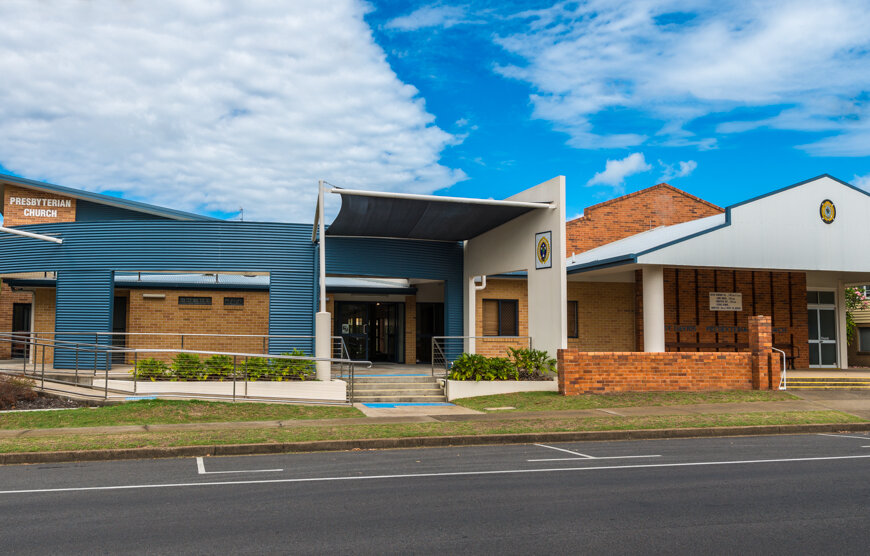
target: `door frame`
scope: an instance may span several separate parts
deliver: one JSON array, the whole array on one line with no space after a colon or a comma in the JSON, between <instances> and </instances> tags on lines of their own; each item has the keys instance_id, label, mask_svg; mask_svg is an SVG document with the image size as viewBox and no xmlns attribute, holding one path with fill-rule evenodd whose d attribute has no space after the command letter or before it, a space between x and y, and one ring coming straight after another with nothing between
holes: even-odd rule
<instances>
[{"instance_id":1,"label":"door frame","mask_svg":"<svg viewBox=\"0 0 870 556\"><path fill-rule=\"evenodd\" d=\"M334 330L335 336L364 338L365 352L365 360L371 360L371 345L373 337L373 328L374 308L375 304L388 304L396 306L396 325L393 358L383 362L394 363L403 363L405 350L404 340L405 328L407 324L405 320L405 303L400 301L358 300L344 299L334 301L335 323ZM365 331L363 334L342 334L341 327L343 316L343 309L344 305L358 305L365 306L365 322L363 326ZM400 350L399 345L403 346Z\"/></svg>"},{"instance_id":2,"label":"door frame","mask_svg":"<svg viewBox=\"0 0 870 556\"><path fill-rule=\"evenodd\" d=\"M815 311L817 330L820 339L814 340L808 339L808 349L812 350L814 345L819 351L819 364L815 365L809 364L810 368L836 369L840 368L839 322L840 306L837 297L838 288L820 287L814 287L812 288L807 288L807 292L830 292L834 294L834 300L833 304L807 303L808 316L811 311ZM834 336L833 340L821 340L821 326L819 310L832 310L834 313ZM835 347L835 363L832 365L825 365L821 364L820 344L833 344Z\"/></svg>"}]
</instances>

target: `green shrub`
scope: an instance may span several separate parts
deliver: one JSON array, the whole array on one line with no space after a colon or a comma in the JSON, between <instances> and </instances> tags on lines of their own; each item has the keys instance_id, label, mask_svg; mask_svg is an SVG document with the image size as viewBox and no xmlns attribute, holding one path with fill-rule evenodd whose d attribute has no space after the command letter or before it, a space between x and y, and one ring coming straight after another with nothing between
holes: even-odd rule
<instances>
[{"instance_id":1,"label":"green shrub","mask_svg":"<svg viewBox=\"0 0 870 556\"><path fill-rule=\"evenodd\" d=\"M508 348L512 364L516 367L519 380L549 380L556 374L557 362L555 358L550 357L546 351L542 350Z\"/></svg>"},{"instance_id":2,"label":"green shrub","mask_svg":"<svg viewBox=\"0 0 870 556\"><path fill-rule=\"evenodd\" d=\"M303 380L312 379L316 373L315 369L314 362L307 360L273 359L270 363L274 381L295 380ZM308 355L303 351L297 348L290 352L285 352L280 354L286 356L305 357Z\"/></svg>"},{"instance_id":3,"label":"green shrub","mask_svg":"<svg viewBox=\"0 0 870 556\"><path fill-rule=\"evenodd\" d=\"M517 369L507 358L489 358L476 354L463 353L452 365L449 380L473 380L478 381L483 380L487 381L498 380L517 380Z\"/></svg>"},{"instance_id":4,"label":"green shrub","mask_svg":"<svg viewBox=\"0 0 870 556\"><path fill-rule=\"evenodd\" d=\"M134 369L130 372L135 375L138 380L149 380L154 381L169 378L169 367L165 362L152 358L146 358L138 361Z\"/></svg>"},{"instance_id":5,"label":"green shrub","mask_svg":"<svg viewBox=\"0 0 870 556\"><path fill-rule=\"evenodd\" d=\"M232 357L227 355L212 355L203 361L206 378L216 380L222 380L232 377L234 366Z\"/></svg>"},{"instance_id":6,"label":"green shrub","mask_svg":"<svg viewBox=\"0 0 870 556\"><path fill-rule=\"evenodd\" d=\"M187 353L179 353L173 358L171 366L173 380L204 380L208 376L204 373L203 364L198 355Z\"/></svg>"},{"instance_id":7,"label":"green shrub","mask_svg":"<svg viewBox=\"0 0 870 556\"><path fill-rule=\"evenodd\" d=\"M269 361L262 357L251 357L246 360L244 364L244 370L248 380L255 380L253 381L264 379L269 375L270 369Z\"/></svg>"}]
</instances>

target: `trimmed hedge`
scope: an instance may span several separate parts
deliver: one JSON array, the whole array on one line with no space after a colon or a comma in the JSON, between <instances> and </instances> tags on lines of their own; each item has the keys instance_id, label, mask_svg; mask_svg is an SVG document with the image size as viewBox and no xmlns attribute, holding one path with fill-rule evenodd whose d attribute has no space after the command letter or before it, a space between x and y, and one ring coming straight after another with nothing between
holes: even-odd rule
<instances>
[{"instance_id":1,"label":"trimmed hedge","mask_svg":"<svg viewBox=\"0 0 870 556\"><path fill-rule=\"evenodd\" d=\"M233 357L226 355L213 355L203 360L197 354L177 353L170 364L153 358L141 359L131 372L139 380L162 381L181 381L232 380L234 372ZM308 380L313 379L316 374L314 362L305 360L275 359L260 357L252 357L245 360L237 360L235 370L236 380L273 381ZM296 349L280 355L302 357L307 355L301 350Z\"/></svg>"}]
</instances>

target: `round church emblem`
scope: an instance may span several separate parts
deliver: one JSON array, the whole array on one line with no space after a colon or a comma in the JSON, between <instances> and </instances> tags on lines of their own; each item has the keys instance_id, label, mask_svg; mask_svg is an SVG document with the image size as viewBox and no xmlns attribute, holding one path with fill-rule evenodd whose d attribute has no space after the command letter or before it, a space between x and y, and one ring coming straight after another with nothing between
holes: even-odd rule
<instances>
[{"instance_id":1,"label":"round church emblem","mask_svg":"<svg viewBox=\"0 0 870 556\"><path fill-rule=\"evenodd\" d=\"M550 251L550 242L546 236L542 236L539 240L537 246L537 256L539 264L545 264L549 261Z\"/></svg>"},{"instance_id":2,"label":"round church emblem","mask_svg":"<svg viewBox=\"0 0 870 556\"><path fill-rule=\"evenodd\" d=\"M835 206L831 200L826 199L821 203L820 208L820 216L823 222L829 224L833 222L836 216L836 210Z\"/></svg>"}]
</instances>

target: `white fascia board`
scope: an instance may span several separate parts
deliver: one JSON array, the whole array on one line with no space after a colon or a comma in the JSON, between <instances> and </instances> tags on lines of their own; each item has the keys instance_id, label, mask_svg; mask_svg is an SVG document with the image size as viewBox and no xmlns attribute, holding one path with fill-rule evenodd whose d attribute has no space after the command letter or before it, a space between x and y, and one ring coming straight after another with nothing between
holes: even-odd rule
<instances>
[{"instance_id":1,"label":"white fascia board","mask_svg":"<svg viewBox=\"0 0 870 556\"><path fill-rule=\"evenodd\" d=\"M433 195L411 194L388 192L357 190L338 188L334 188L329 191L335 194L365 196L382 198L415 200L437 202L447 202L510 207L533 208L543 208L552 209L556 207L555 203L537 202L530 202L503 200L468 198L440 196Z\"/></svg>"}]
</instances>

